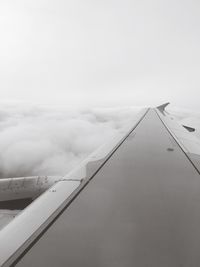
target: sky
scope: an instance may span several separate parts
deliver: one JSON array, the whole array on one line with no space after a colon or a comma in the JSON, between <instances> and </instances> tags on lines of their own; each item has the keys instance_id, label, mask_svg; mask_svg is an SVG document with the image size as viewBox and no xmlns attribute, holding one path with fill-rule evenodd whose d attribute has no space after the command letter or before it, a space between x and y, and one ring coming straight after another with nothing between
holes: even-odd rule
<instances>
[{"instance_id":1,"label":"sky","mask_svg":"<svg viewBox=\"0 0 200 267\"><path fill-rule=\"evenodd\" d=\"M0 0L0 7L0 96L1 102L19 102L74 107L119 107L149 105L153 106L170 101L174 107L184 108L199 111L200 87L200 2L196 0L139 0L83 0L75 0L71 1L63 0Z\"/></svg>"},{"instance_id":2,"label":"sky","mask_svg":"<svg viewBox=\"0 0 200 267\"><path fill-rule=\"evenodd\" d=\"M0 177L35 175L51 175L64 174L75 166L84 158L102 144L117 134L130 122L138 108L142 106L156 106L168 101L172 103L171 107L178 112L178 118L194 125L199 129L200 113L199 101L200 97L200 2L196 0L178 0L174 1L154 0L100 0L75 0L71 1L61 0L0 0L0 7L0 160Z\"/></svg>"}]
</instances>

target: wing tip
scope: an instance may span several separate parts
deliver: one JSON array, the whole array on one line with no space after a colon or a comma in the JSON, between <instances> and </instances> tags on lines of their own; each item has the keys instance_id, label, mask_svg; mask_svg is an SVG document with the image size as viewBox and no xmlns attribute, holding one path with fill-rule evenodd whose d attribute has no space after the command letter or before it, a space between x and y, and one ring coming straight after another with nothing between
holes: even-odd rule
<instances>
[{"instance_id":1,"label":"wing tip","mask_svg":"<svg viewBox=\"0 0 200 267\"><path fill-rule=\"evenodd\" d=\"M170 102L166 102L168 103L165 103L159 106L157 106L157 110L158 109L162 112L164 112L166 107L170 104Z\"/></svg>"}]
</instances>

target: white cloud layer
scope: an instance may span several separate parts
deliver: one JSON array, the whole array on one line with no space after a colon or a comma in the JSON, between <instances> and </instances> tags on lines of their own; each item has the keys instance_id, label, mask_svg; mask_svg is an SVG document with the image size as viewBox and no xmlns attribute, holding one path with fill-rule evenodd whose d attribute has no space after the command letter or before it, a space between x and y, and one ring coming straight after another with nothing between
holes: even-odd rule
<instances>
[{"instance_id":1,"label":"white cloud layer","mask_svg":"<svg viewBox=\"0 0 200 267\"><path fill-rule=\"evenodd\" d=\"M0 177L11 177L35 175L63 175L76 166L86 157L101 145L107 142L122 131L124 127L130 125L134 115L141 109L130 107L125 108L83 109L75 110L64 108L52 108L41 106L32 105L6 104L1 104L0 113ZM174 108L170 112L177 117L180 123L197 128L196 134L200 136L200 114Z\"/></svg>"},{"instance_id":2,"label":"white cloud layer","mask_svg":"<svg viewBox=\"0 0 200 267\"><path fill-rule=\"evenodd\" d=\"M138 112L139 108L103 109L84 109L80 110L58 109L53 109L36 106L2 105L0 111L0 177L12 177L34 175L64 175L75 166L83 159L101 145L106 142L119 133L126 126L130 123L134 115Z\"/></svg>"}]
</instances>

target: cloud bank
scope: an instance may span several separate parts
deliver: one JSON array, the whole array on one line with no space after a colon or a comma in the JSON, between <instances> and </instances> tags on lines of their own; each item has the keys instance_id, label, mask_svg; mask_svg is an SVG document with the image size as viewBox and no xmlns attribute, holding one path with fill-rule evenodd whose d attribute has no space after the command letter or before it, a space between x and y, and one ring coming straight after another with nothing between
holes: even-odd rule
<instances>
[{"instance_id":1,"label":"cloud bank","mask_svg":"<svg viewBox=\"0 0 200 267\"><path fill-rule=\"evenodd\" d=\"M92 109L72 110L64 108L53 108L37 106L19 105L7 105L3 104L0 109L0 177L12 177L36 175L64 175L103 143L107 142L122 131L124 127L128 126L131 122L135 114L140 110L139 108L101 109Z\"/></svg>"},{"instance_id":2,"label":"cloud bank","mask_svg":"<svg viewBox=\"0 0 200 267\"><path fill-rule=\"evenodd\" d=\"M135 115L142 108L135 108L131 107L123 108L111 108L97 109L99 108L74 110L65 108L52 108L41 106L32 105L6 104L1 104L0 113L0 178L7 177L13 177L37 175L64 175L100 146L122 132L124 128L130 125ZM174 108L169 112L176 116L180 123L191 126L196 128L196 133L200 138L200 114Z\"/></svg>"}]
</instances>

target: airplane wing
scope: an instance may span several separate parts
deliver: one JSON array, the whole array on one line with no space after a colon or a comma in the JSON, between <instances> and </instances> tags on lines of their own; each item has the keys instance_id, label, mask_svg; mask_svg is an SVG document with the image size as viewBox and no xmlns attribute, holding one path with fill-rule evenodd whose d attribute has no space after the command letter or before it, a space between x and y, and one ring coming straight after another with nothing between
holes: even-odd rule
<instances>
[{"instance_id":1,"label":"airplane wing","mask_svg":"<svg viewBox=\"0 0 200 267\"><path fill-rule=\"evenodd\" d=\"M200 238L200 144L193 134L184 127L178 124L165 110L167 103L157 108L144 110L135 121L133 127L119 140L114 140L110 146L103 147L89 158L78 168L58 182L33 202L0 232L0 266L16 266L20 267L43 266L53 267L60 266L79 267L83 266L100 267L138 267L151 266L155 267L200 266L200 260L199 248Z\"/></svg>"}]
</instances>

